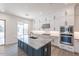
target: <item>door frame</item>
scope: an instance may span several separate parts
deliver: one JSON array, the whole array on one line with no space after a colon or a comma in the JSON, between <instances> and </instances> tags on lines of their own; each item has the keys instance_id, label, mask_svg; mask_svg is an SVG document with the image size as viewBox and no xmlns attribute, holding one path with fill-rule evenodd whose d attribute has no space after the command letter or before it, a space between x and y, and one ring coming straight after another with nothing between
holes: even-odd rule
<instances>
[{"instance_id":1,"label":"door frame","mask_svg":"<svg viewBox=\"0 0 79 59\"><path fill-rule=\"evenodd\" d=\"M6 20L2 19L0 19L0 21L4 21L4 44L1 45L6 45Z\"/></svg>"}]
</instances>

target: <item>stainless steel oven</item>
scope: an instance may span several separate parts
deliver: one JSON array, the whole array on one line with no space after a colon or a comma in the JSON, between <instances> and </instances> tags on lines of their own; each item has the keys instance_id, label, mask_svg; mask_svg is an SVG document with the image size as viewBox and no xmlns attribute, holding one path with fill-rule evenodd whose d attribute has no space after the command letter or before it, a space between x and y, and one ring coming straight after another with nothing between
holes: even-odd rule
<instances>
[{"instance_id":1,"label":"stainless steel oven","mask_svg":"<svg viewBox=\"0 0 79 59\"><path fill-rule=\"evenodd\" d=\"M74 35L66 34L61 34L60 40L61 38L60 43L70 45L74 45L72 44L73 40L72 42L73 36Z\"/></svg>"},{"instance_id":2,"label":"stainless steel oven","mask_svg":"<svg viewBox=\"0 0 79 59\"><path fill-rule=\"evenodd\" d=\"M73 33L73 26L61 26L60 29L60 43L69 45L73 45L73 36L74 38Z\"/></svg>"}]
</instances>

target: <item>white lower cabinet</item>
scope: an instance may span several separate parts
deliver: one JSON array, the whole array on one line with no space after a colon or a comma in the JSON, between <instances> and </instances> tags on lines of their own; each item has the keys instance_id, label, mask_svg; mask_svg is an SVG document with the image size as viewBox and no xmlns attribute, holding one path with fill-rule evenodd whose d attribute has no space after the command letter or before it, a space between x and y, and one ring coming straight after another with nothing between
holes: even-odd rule
<instances>
[{"instance_id":1,"label":"white lower cabinet","mask_svg":"<svg viewBox=\"0 0 79 59\"><path fill-rule=\"evenodd\" d=\"M56 46L60 48L65 50L74 52L74 47L73 46L65 45L60 43L60 38L58 37L53 37L51 44Z\"/></svg>"},{"instance_id":2,"label":"white lower cabinet","mask_svg":"<svg viewBox=\"0 0 79 59\"><path fill-rule=\"evenodd\" d=\"M60 43L60 41L59 37L53 37L52 40L51 44L59 47Z\"/></svg>"},{"instance_id":3,"label":"white lower cabinet","mask_svg":"<svg viewBox=\"0 0 79 59\"><path fill-rule=\"evenodd\" d=\"M63 44L60 43L60 39L55 37L54 39L53 37L51 44L56 46L62 49L69 51L74 52L74 46L71 46Z\"/></svg>"},{"instance_id":4,"label":"white lower cabinet","mask_svg":"<svg viewBox=\"0 0 79 59\"><path fill-rule=\"evenodd\" d=\"M74 48L74 46L66 45L65 44L62 44L60 43L60 38L59 37L53 37L52 40L51 44L56 46L62 49L67 50L67 51L71 51L71 52L78 51L79 52L79 48L78 48L79 47L79 40L78 43L77 42L75 48ZM78 49L77 48L78 48Z\"/></svg>"},{"instance_id":5,"label":"white lower cabinet","mask_svg":"<svg viewBox=\"0 0 79 59\"><path fill-rule=\"evenodd\" d=\"M74 40L74 44L75 52L78 53L79 53L79 40Z\"/></svg>"},{"instance_id":6,"label":"white lower cabinet","mask_svg":"<svg viewBox=\"0 0 79 59\"><path fill-rule=\"evenodd\" d=\"M61 43L60 48L68 51L74 52L74 47L72 46L62 44Z\"/></svg>"}]
</instances>

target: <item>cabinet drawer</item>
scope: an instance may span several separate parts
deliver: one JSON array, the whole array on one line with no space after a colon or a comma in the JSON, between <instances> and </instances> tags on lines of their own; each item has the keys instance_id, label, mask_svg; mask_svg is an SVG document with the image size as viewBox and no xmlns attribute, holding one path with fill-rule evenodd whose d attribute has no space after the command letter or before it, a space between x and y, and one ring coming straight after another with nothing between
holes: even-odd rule
<instances>
[{"instance_id":1,"label":"cabinet drawer","mask_svg":"<svg viewBox=\"0 0 79 59\"><path fill-rule=\"evenodd\" d=\"M20 46L20 48L24 49L24 42L21 41Z\"/></svg>"},{"instance_id":2,"label":"cabinet drawer","mask_svg":"<svg viewBox=\"0 0 79 59\"><path fill-rule=\"evenodd\" d=\"M75 48L75 52L78 53L79 53L79 46Z\"/></svg>"},{"instance_id":3,"label":"cabinet drawer","mask_svg":"<svg viewBox=\"0 0 79 59\"><path fill-rule=\"evenodd\" d=\"M74 46L68 46L67 49L69 51L74 52Z\"/></svg>"},{"instance_id":4,"label":"cabinet drawer","mask_svg":"<svg viewBox=\"0 0 79 59\"><path fill-rule=\"evenodd\" d=\"M30 48L29 44L28 47L27 52L28 50L27 54L30 56L34 55L33 54L33 50L31 46Z\"/></svg>"},{"instance_id":5,"label":"cabinet drawer","mask_svg":"<svg viewBox=\"0 0 79 59\"><path fill-rule=\"evenodd\" d=\"M22 41L18 40L18 47L20 47L21 42Z\"/></svg>"},{"instance_id":6,"label":"cabinet drawer","mask_svg":"<svg viewBox=\"0 0 79 59\"><path fill-rule=\"evenodd\" d=\"M61 45L60 48L68 51L74 52L74 47L73 46L65 45Z\"/></svg>"},{"instance_id":7,"label":"cabinet drawer","mask_svg":"<svg viewBox=\"0 0 79 59\"><path fill-rule=\"evenodd\" d=\"M28 45L24 43L24 52L28 53L28 49L27 51L28 48Z\"/></svg>"}]
</instances>

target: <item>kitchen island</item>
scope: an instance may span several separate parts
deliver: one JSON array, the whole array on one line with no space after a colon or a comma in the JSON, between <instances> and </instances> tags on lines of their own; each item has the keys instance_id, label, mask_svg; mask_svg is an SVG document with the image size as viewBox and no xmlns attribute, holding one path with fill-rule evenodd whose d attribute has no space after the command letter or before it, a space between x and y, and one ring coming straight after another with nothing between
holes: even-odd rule
<instances>
[{"instance_id":1,"label":"kitchen island","mask_svg":"<svg viewBox=\"0 0 79 59\"><path fill-rule=\"evenodd\" d=\"M27 34L26 37L23 39L18 39L18 47L19 47L29 56L50 56L51 54L51 41L52 39L47 38L49 37L36 36L37 37L32 36L30 38Z\"/></svg>"}]
</instances>

